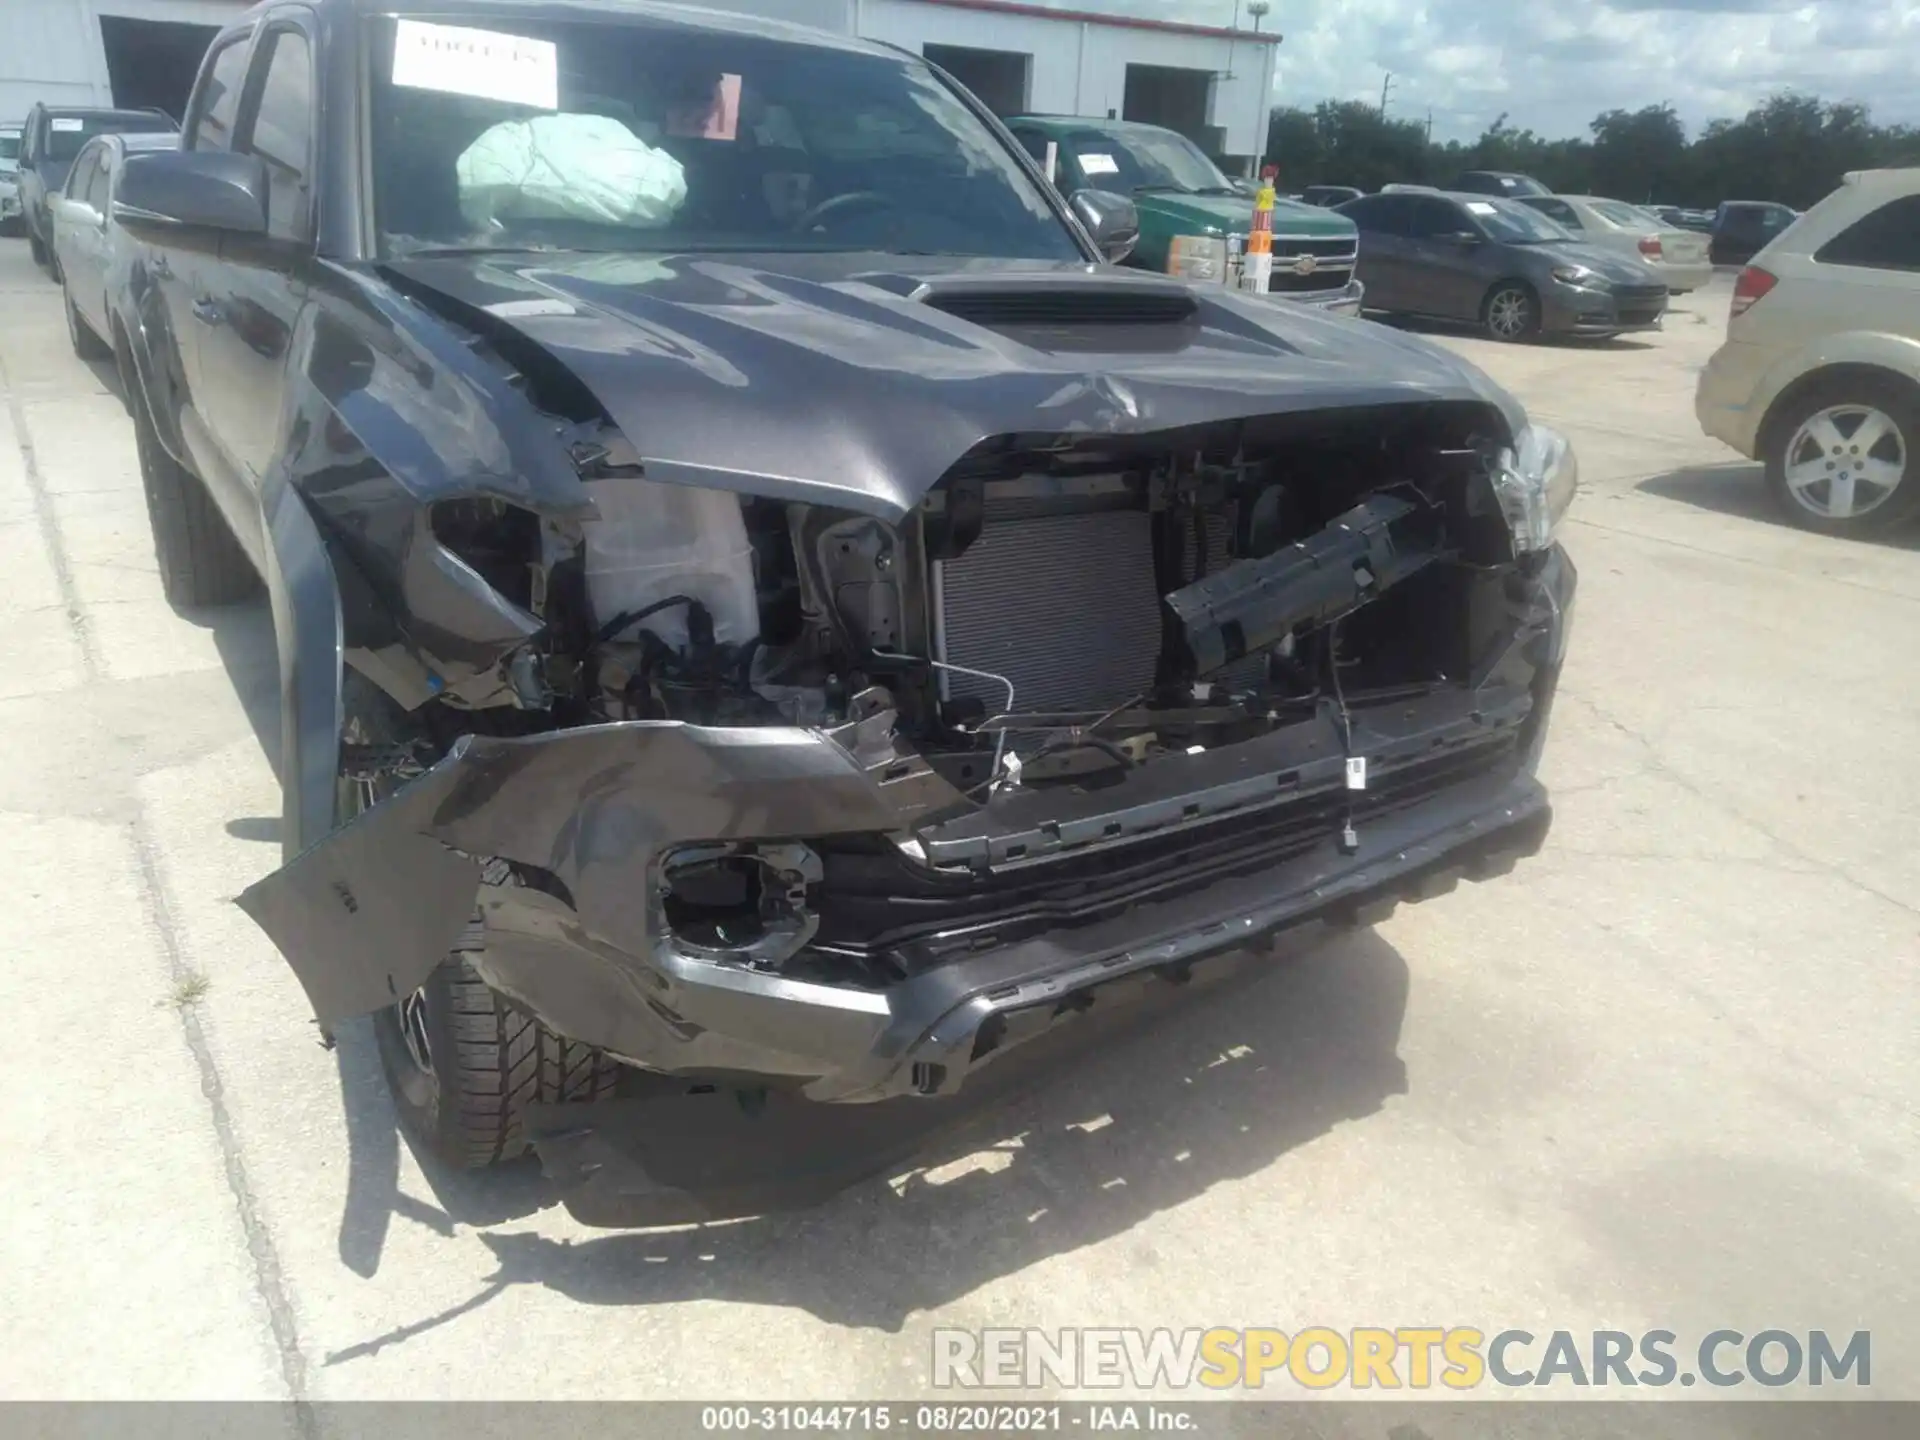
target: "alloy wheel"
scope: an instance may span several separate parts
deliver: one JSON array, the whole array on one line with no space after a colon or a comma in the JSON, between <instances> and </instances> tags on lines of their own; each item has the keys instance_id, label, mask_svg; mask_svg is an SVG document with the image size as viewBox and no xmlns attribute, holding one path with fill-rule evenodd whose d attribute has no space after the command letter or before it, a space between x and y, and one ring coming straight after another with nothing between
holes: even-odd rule
<instances>
[{"instance_id":1,"label":"alloy wheel","mask_svg":"<svg viewBox=\"0 0 1920 1440\"><path fill-rule=\"evenodd\" d=\"M1784 477L1789 495L1810 513L1826 520L1848 520L1866 515L1888 503L1904 479L1907 460L1906 440L1892 417L1871 404L1847 403L1826 407L1807 418L1791 436L1784 453Z\"/></svg>"},{"instance_id":2,"label":"alloy wheel","mask_svg":"<svg viewBox=\"0 0 1920 1440\"><path fill-rule=\"evenodd\" d=\"M1504 289L1496 294L1488 304L1488 328L1502 339L1516 339L1527 333L1531 325L1531 302L1524 292L1516 289Z\"/></svg>"}]
</instances>

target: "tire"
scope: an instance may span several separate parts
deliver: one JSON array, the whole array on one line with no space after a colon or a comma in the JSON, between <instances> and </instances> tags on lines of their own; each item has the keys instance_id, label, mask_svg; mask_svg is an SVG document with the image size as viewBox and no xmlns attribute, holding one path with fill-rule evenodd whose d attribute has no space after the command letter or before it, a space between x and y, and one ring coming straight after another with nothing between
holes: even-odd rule
<instances>
[{"instance_id":1,"label":"tire","mask_svg":"<svg viewBox=\"0 0 1920 1440\"><path fill-rule=\"evenodd\" d=\"M467 960L485 947L485 925L477 911L461 940L415 993L372 1017L378 1052L401 1127L419 1149L455 1169L480 1169L521 1157L528 1150L524 1122L528 1104L610 1099L625 1068L601 1051L558 1034L490 987ZM342 688L346 733L361 740L391 741L407 731L396 707L359 675L348 671ZM336 809L343 824L366 803L368 787L341 778ZM503 862L489 862L489 883L513 883Z\"/></svg>"},{"instance_id":2,"label":"tire","mask_svg":"<svg viewBox=\"0 0 1920 1440\"><path fill-rule=\"evenodd\" d=\"M1509 343L1519 343L1533 338L1541 327L1541 309L1539 300L1530 287L1518 282L1501 282L1490 290L1481 307L1481 325L1493 339Z\"/></svg>"},{"instance_id":3,"label":"tire","mask_svg":"<svg viewBox=\"0 0 1920 1440\"><path fill-rule=\"evenodd\" d=\"M168 603L183 608L228 605L250 598L260 587L259 577L203 483L175 460L158 440L146 399L133 366L122 356L121 372L133 418L142 479L161 580Z\"/></svg>"},{"instance_id":4,"label":"tire","mask_svg":"<svg viewBox=\"0 0 1920 1440\"><path fill-rule=\"evenodd\" d=\"M1762 428L1767 484L1786 519L1801 528L1835 536L1858 537L1882 533L1909 521L1920 508L1920 389L1895 377L1869 373L1850 373L1823 379L1777 406ZM1864 455L1853 441L1871 428Z\"/></svg>"},{"instance_id":5,"label":"tire","mask_svg":"<svg viewBox=\"0 0 1920 1440\"><path fill-rule=\"evenodd\" d=\"M113 351L88 325L78 312L71 299L63 290L63 299L70 342L76 357L86 361L104 360L112 357Z\"/></svg>"},{"instance_id":6,"label":"tire","mask_svg":"<svg viewBox=\"0 0 1920 1440\"><path fill-rule=\"evenodd\" d=\"M528 1104L611 1098L622 1067L594 1048L562 1037L491 989L457 951L438 966L415 996L374 1015L375 1034L384 1072L402 1126L417 1145L454 1169L479 1169L515 1159L528 1151L523 1122ZM478 949L481 934L477 920L468 933Z\"/></svg>"}]
</instances>

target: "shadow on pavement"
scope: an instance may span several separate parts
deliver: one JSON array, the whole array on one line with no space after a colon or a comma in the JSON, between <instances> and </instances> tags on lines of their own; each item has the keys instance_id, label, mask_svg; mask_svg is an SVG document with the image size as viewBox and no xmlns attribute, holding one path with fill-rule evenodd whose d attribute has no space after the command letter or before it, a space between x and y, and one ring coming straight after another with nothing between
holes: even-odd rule
<instances>
[{"instance_id":1,"label":"shadow on pavement","mask_svg":"<svg viewBox=\"0 0 1920 1440\"><path fill-rule=\"evenodd\" d=\"M1643 493L1691 505L1700 509L1790 529L1798 529L1782 513L1766 484L1764 467L1758 463L1744 462L1694 466L1655 475L1639 482L1636 488ZM1920 549L1920 530L1910 523L1887 534L1850 537L1848 543L1871 543L1906 549Z\"/></svg>"},{"instance_id":2,"label":"shadow on pavement","mask_svg":"<svg viewBox=\"0 0 1920 1440\"><path fill-rule=\"evenodd\" d=\"M586 1305L646 1305L712 1299L794 1307L836 1324L899 1331L910 1317L1048 1258L1112 1239L1220 1184L1257 1173L1343 1122L1368 1116L1407 1087L1398 1046L1409 986L1405 960L1374 932L1310 930L1282 940L1273 953L1207 994L1118 1017L1110 1029L1086 1029L1023 1090L942 1138L887 1179L860 1184L812 1210L745 1220L561 1241L530 1233L481 1233L499 1267L478 1292L458 1305L326 1356L328 1365L360 1358L470 1312L513 1285L539 1285ZM506 1181L495 1213L541 1197L513 1176L451 1176L435 1171L434 1192L450 1219L485 1225L478 1199ZM369 1031L339 1048L354 1134L370 1132L380 1083ZM355 1149L356 1196L392 1189L387 1152ZM1128 1264L1159 1264L1150 1232L1136 1239ZM1237 1247L1246 1237L1223 1234L1222 1244Z\"/></svg>"}]
</instances>

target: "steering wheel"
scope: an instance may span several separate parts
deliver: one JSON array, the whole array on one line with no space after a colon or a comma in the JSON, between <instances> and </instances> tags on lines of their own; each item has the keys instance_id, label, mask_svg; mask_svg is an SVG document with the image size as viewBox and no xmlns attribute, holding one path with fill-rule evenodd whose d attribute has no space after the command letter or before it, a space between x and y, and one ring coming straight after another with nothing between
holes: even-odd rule
<instances>
[{"instance_id":1,"label":"steering wheel","mask_svg":"<svg viewBox=\"0 0 1920 1440\"><path fill-rule=\"evenodd\" d=\"M826 199L810 207L792 223L795 232L803 232L813 228L822 219L837 212L855 207L876 208L893 208L896 202L892 197L876 191L863 190L843 193Z\"/></svg>"}]
</instances>

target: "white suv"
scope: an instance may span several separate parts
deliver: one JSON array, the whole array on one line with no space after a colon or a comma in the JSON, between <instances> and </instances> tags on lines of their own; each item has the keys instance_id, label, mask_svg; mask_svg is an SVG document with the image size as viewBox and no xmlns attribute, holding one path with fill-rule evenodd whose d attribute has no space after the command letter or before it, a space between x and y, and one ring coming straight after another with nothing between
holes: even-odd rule
<instances>
[{"instance_id":1,"label":"white suv","mask_svg":"<svg viewBox=\"0 0 1920 1440\"><path fill-rule=\"evenodd\" d=\"M1893 527L1920 509L1920 168L1857 172L1756 255L1736 284L1726 341L1710 360L1698 383L1695 411L1705 432L1766 465L1768 485L1794 523L1831 534L1861 534Z\"/></svg>"}]
</instances>

